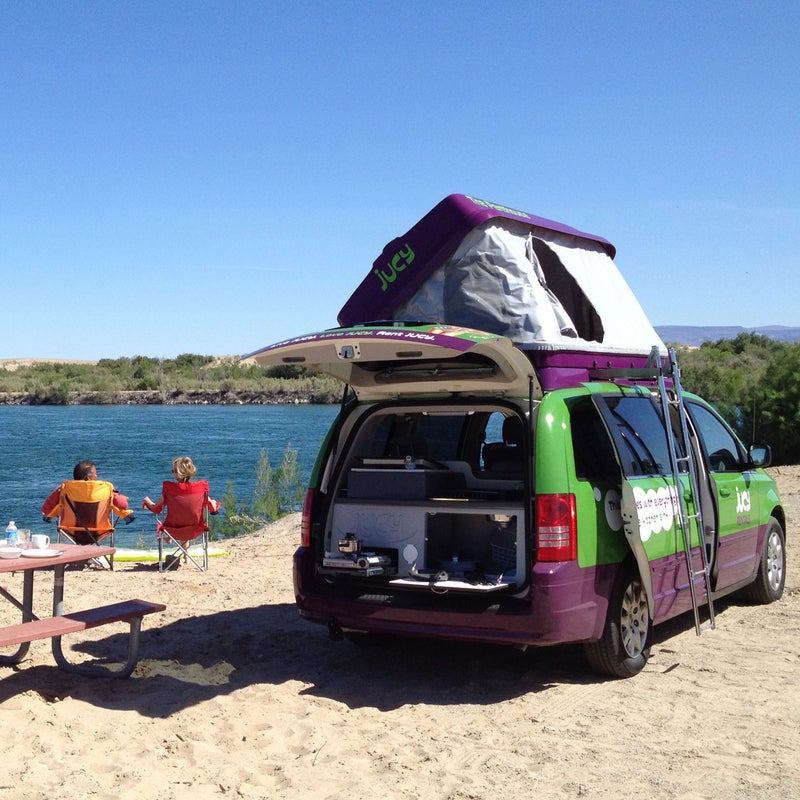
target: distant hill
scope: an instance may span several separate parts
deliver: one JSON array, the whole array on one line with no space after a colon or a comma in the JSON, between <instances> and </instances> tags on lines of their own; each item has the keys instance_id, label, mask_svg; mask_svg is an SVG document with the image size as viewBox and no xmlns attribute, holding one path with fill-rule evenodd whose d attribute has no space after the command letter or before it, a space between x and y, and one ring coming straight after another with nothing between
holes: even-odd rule
<instances>
[{"instance_id":1,"label":"distant hill","mask_svg":"<svg viewBox=\"0 0 800 800\"><path fill-rule=\"evenodd\" d=\"M733 339L743 333L756 333L778 341L790 343L795 342L800 342L800 327L778 326L765 326L750 328L738 326L693 326L665 325L655 327L656 331L665 343L692 346L698 346L708 341L716 341L722 339Z\"/></svg>"}]
</instances>

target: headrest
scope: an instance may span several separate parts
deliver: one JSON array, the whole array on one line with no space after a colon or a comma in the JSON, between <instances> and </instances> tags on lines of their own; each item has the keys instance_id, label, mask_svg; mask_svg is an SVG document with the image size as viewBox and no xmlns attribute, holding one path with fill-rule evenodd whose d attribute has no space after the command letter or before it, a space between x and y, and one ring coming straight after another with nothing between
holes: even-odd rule
<instances>
[{"instance_id":1,"label":"headrest","mask_svg":"<svg viewBox=\"0 0 800 800\"><path fill-rule=\"evenodd\" d=\"M502 429L503 439L504 443L521 446L524 441L524 427L521 419L516 416L509 416L504 419Z\"/></svg>"}]
</instances>

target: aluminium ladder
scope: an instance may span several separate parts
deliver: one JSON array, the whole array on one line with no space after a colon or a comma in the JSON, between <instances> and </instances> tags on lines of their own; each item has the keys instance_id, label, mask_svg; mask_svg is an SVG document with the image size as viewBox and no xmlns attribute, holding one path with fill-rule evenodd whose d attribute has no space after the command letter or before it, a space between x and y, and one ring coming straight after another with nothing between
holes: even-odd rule
<instances>
[{"instance_id":1,"label":"aluminium ladder","mask_svg":"<svg viewBox=\"0 0 800 800\"><path fill-rule=\"evenodd\" d=\"M648 360L656 369L658 388L663 414L674 486L677 497L677 508L685 554L690 593L697 636L704 630L715 628L715 616L712 596L711 577L711 567L705 539L705 531L698 487L698 474L687 424L687 414L684 403L679 369L674 348L668 349L668 362L664 366L658 347L654 346ZM696 579L702 577L708 609L709 619L705 625L701 624ZM695 570L691 544L691 522L696 522L700 546L701 568ZM671 421L670 408L676 409L679 420L684 455L679 455L675 434ZM681 483L682 468L688 474L689 490L688 499ZM691 497L694 513L689 513L687 500ZM666 385L669 378L672 382L672 390Z\"/></svg>"}]
</instances>

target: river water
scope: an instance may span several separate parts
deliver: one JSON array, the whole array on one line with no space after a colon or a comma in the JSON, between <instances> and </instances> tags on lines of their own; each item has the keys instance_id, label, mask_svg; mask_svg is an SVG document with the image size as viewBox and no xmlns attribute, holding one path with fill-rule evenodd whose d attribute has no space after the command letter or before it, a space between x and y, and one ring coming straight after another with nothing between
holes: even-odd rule
<instances>
[{"instance_id":1,"label":"river water","mask_svg":"<svg viewBox=\"0 0 800 800\"><path fill-rule=\"evenodd\" d=\"M212 496L220 498L230 480L239 499L249 501L255 487L255 472L261 451L266 450L273 468L279 467L287 447L297 451L300 476L305 485L321 442L339 408L335 406L311 406L301 405L151 406L42 406L0 407L0 521L3 531L9 519L15 519L17 526L55 534L55 526L41 522L40 506L47 495L62 481L71 478L75 463L88 458L97 464L99 477L111 481L118 490L130 497L131 506L139 510L142 496L158 497L162 481L171 479L171 463L174 456L189 455L198 467L198 477L209 479ZM149 512L138 512L134 523L117 527L116 540L117 546L136 546L143 536L152 539L154 520Z\"/></svg>"}]
</instances>

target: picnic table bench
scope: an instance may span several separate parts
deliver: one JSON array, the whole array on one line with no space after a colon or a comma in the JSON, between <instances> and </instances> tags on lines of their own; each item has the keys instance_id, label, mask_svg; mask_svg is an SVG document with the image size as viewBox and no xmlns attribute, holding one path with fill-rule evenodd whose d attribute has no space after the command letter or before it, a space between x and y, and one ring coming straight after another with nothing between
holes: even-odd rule
<instances>
[{"instance_id":1,"label":"picnic table bench","mask_svg":"<svg viewBox=\"0 0 800 800\"><path fill-rule=\"evenodd\" d=\"M125 678L131 675L140 657L140 634L143 617L148 614L165 611L164 604L135 599L75 612L63 613L64 571L67 564L85 561L113 553L113 548L93 545L70 545L62 544L57 546L61 554L47 560L17 558L0 560L0 572L24 571L23 598L21 602L6 589L0 586L0 595L22 611L22 622L0 627L0 647L20 646L13 655L0 655L0 664L17 664L25 657L32 641L51 638L52 650L57 665L64 670L81 675ZM73 663L64 655L61 636L116 622L129 622L127 661L118 669L95 663ZM54 572L53 616L39 619L34 615L32 609L34 573L44 567L52 567Z\"/></svg>"},{"instance_id":2,"label":"picnic table bench","mask_svg":"<svg viewBox=\"0 0 800 800\"><path fill-rule=\"evenodd\" d=\"M39 639L52 638L53 653L58 666L67 671L92 676L107 674L118 678L130 676L139 660L141 622L144 615L165 610L166 605L135 599L73 613L38 619L0 628L0 648L26 643ZM65 657L61 643L61 636L115 622L129 621L128 658L124 666L119 670L88 664L73 664Z\"/></svg>"}]
</instances>

